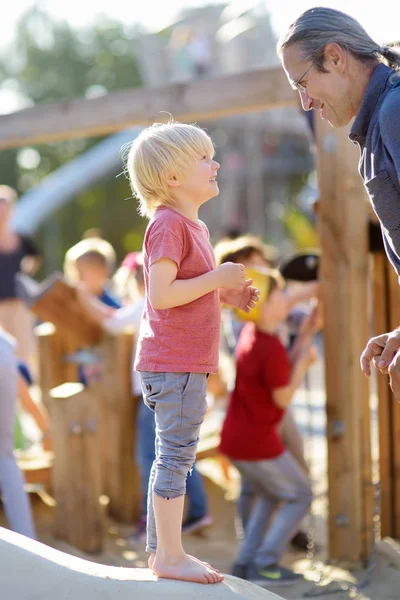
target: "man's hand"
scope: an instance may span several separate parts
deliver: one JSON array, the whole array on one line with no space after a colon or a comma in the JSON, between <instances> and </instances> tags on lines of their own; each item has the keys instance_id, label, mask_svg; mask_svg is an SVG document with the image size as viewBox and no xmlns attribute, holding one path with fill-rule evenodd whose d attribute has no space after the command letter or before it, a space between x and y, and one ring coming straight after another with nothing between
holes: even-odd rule
<instances>
[{"instance_id":1,"label":"man's hand","mask_svg":"<svg viewBox=\"0 0 400 600\"><path fill-rule=\"evenodd\" d=\"M379 336L370 339L364 351L361 356L361 367L366 376L370 376L371 372L370 364L372 360L377 368L384 373L388 373L390 378L390 384L393 394L396 399L400 400L400 329L397 329L392 332L383 334Z\"/></svg>"},{"instance_id":2,"label":"man's hand","mask_svg":"<svg viewBox=\"0 0 400 600\"><path fill-rule=\"evenodd\" d=\"M398 400L400 400L400 350L395 356L390 364L388 369L390 380L390 384L394 397Z\"/></svg>"},{"instance_id":3,"label":"man's hand","mask_svg":"<svg viewBox=\"0 0 400 600\"><path fill-rule=\"evenodd\" d=\"M259 299L259 290L251 285L253 282L252 278L245 281L243 288L239 290L233 289L220 289L220 298L221 302L242 310L248 312L255 307L256 303Z\"/></svg>"},{"instance_id":4,"label":"man's hand","mask_svg":"<svg viewBox=\"0 0 400 600\"><path fill-rule=\"evenodd\" d=\"M400 330L397 329L392 332L383 334L370 339L360 358L361 369L367 377L371 375L371 361L373 360L376 367L385 372L387 371L395 356L400 348Z\"/></svg>"}]
</instances>

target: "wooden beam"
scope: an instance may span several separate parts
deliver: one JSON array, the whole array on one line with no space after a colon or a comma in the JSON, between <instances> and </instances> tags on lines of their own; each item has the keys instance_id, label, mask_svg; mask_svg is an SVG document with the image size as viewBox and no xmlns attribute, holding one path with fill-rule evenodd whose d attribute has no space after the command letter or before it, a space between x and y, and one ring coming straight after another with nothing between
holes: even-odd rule
<instances>
[{"instance_id":1,"label":"wooden beam","mask_svg":"<svg viewBox=\"0 0 400 600\"><path fill-rule=\"evenodd\" d=\"M204 121L230 115L297 104L298 96L290 87L281 66L271 69L265 69L165 86L156 88L135 88L111 93L95 99L77 98L49 104L42 104L10 114L0 116L0 149L27 145L40 144L68 139L109 134L128 127L144 125L168 120L170 113L175 119L183 122Z\"/></svg>"},{"instance_id":2,"label":"wooden beam","mask_svg":"<svg viewBox=\"0 0 400 600\"><path fill-rule=\"evenodd\" d=\"M359 357L368 337L367 295L368 269L368 247L367 226L368 204L357 169L358 152L348 139L346 129L332 129L327 122L317 117L316 121L320 199L320 235L322 252L321 275L324 309L324 329L327 406L328 480L330 554L332 558L355 562L365 561L371 545L373 496L371 482L370 415L368 382L360 370Z\"/></svg>"}]
</instances>

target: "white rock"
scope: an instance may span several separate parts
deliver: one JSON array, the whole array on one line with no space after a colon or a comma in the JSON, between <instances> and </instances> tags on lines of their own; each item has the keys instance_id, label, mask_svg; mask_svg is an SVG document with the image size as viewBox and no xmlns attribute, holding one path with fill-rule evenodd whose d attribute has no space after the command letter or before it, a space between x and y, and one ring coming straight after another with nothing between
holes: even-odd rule
<instances>
[{"instance_id":1,"label":"white rock","mask_svg":"<svg viewBox=\"0 0 400 600\"><path fill-rule=\"evenodd\" d=\"M69 555L0 527L0 588L2 600L138 600L164 600L171 597L175 600L196 598L200 599L237 600L241 599L252 600L279 600L278 596L259 587L228 575L222 584L205 585L169 580L157 580L149 569L139 569L112 567L98 564Z\"/></svg>"}]
</instances>

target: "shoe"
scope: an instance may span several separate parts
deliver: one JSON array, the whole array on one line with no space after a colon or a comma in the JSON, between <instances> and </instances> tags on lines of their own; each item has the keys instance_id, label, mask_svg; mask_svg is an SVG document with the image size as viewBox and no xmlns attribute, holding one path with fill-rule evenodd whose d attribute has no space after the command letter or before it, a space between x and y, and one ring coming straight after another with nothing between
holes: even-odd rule
<instances>
[{"instance_id":1,"label":"shoe","mask_svg":"<svg viewBox=\"0 0 400 600\"><path fill-rule=\"evenodd\" d=\"M146 515L143 515L139 520L137 524L135 533L133 535L129 536L128 540L129 542L134 544L139 543L145 543L146 541L146 526L147 520Z\"/></svg>"},{"instance_id":2,"label":"shoe","mask_svg":"<svg viewBox=\"0 0 400 600\"><path fill-rule=\"evenodd\" d=\"M204 517L196 518L194 519L190 517L183 522L182 527L182 533L185 534L193 533L201 530L213 524L213 520L211 516L207 515L202 516Z\"/></svg>"},{"instance_id":3,"label":"shoe","mask_svg":"<svg viewBox=\"0 0 400 600\"><path fill-rule=\"evenodd\" d=\"M295 534L290 543L296 550L305 551L309 550L308 549L309 540L306 533L300 530Z\"/></svg>"},{"instance_id":4,"label":"shoe","mask_svg":"<svg viewBox=\"0 0 400 600\"><path fill-rule=\"evenodd\" d=\"M293 584L304 578L299 574L298 574L291 570L277 564L273 564L265 567L257 567L253 565L248 568L247 579L250 582L261 586L268 585L281 586Z\"/></svg>"},{"instance_id":5,"label":"shoe","mask_svg":"<svg viewBox=\"0 0 400 600\"><path fill-rule=\"evenodd\" d=\"M248 565L238 564L240 563L235 563L232 568L231 575L241 579L247 580L248 570Z\"/></svg>"}]
</instances>

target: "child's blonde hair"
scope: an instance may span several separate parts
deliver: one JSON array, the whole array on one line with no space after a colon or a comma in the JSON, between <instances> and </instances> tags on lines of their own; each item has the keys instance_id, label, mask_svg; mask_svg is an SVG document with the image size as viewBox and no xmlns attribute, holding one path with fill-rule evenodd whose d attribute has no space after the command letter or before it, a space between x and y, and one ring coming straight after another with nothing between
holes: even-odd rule
<instances>
[{"instance_id":1,"label":"child's blonde hair","mask_svg":"<svg viewBox=\"0 0 400 600\"><path fill-rule=\"evenodd\" d=\"M174 206L174 200L171 195L168 180L182 175L186 168L205 155L214 156L214 147L211 139L205 131L196 125L192 124L184 124L172 121L166 124L156 123L143 130L127 149L123 149L124 154L128 151L126 165L132 189L140 201L139 211L141 215L150 218L158 207L164 205Z\"/></svg>"},{"instance_id":2,"label":"child's blonde hair","mask_svg":"<svg viewBox=\"0 0 400 600\"><path fill-rule=\"evenodd\" d=\"M116 254L111 244L102 238L90 237L80 241L69 249L65 255L64 266L64 273L67 279L72 283L78 282L77 261L81 259L87 259L105 266L109 276L114 272L116 263Z\"/></svg>"},{"instance_id":3,"label":"child's blonde hair","mask_svg":"<svg viewBox=\"0 0 400 600\"><path fill-rule=\"evenodd\" d=\"M240 263L249 259L254 254L258 254L265 262L272 266L276 261L278 252L276 248L270 245L264 244L261 239L253 235L248 234L232 239L222 239L215 245L214 250L217 266L223 263L228 262Z\"/></svg>"}]
</instances>

